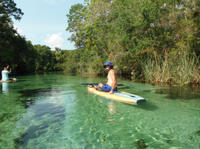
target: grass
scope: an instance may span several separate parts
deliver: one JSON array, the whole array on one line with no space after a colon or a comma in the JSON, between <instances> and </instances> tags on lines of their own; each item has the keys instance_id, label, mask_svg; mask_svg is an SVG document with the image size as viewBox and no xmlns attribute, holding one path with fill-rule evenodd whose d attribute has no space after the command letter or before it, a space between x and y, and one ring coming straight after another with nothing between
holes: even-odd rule
<instances>
[{"instance_id":1,"label":"grass","mask_svg":"<svg viewBox=\"0 0 200 149\"><path fill-rule=\"evenodd\" d=\"M145 81L154 84L161 84L165 83L170 84L184 85L189 84L196 84L200 83L200 74L198 62L197 58L193 58L186 56L181 57L177 58L170 58L166 56L165 55L165 59L163 61L159 60L153 60L149 59L144 65L144 72Z\"/></svg>"}]
</instances>

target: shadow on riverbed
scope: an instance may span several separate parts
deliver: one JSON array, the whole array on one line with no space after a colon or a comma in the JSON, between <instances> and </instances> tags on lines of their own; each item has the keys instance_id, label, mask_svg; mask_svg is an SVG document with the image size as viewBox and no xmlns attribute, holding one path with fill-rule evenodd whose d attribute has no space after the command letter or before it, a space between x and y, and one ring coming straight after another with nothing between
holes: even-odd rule
<instances>
[{"instance_id":1,"label":"shadow on riverbed","mask_svg":"<svg viewBox=\"0 0 200 149\"><path fill-rule=\"evenodd\" d=\"M60 93L61 92L56 89L52 88L41 88L37 89L32 89L22 90L18 92L21 94L21 97L34 97L39 95L42 96L46 96L51 95L56 93Z\"/></svg>"},{"instance_id":2,"label":"shadow on riverbed","mask_svg":"<svg viewBox=\"0 0 200 149\"><path fill-rule=\"evenodd\" d=\"M152 103L147 101L143 101L137 105L136 108L140 108L148 111L154 111L158 109L158 107Z\"/></svg>"},{"instance_id":3,"label":"shadow on riverbed","mask_svg":"<svg viewBox=\"0 0 200 149\"><path fill-rule=\"evenodd\" d=\"M154 92L160 94L168 94L165 96L169 99L183 99L187 100L192 99L200 99L200 95L199 93L200 89L195 87L196 88L192 87L167 87L169 88L164 88L158 89Z\"/></svg>"},{"instance_id":4,"label":"shadow on riverbed","mask_svg":"<svg viewBox=\"0 0 200 149\"><path fill-rule=\"evenodd\" d=\"M37 97L44 96L49 96L54 95L58 93L59 93L61 92L53 88L40 88L38 89L32 89L22 90L18 92L21 94L19 98L19 99L22 103L22 105L26 108L27 108L31 105L34 104L35 100L39 98L35 98Z\"/></svg>"},{"instance_id":5,"label":"shadow on riverbed","mask_svg":"<svg viewBox=\"0 0 200 149\"><path fill-rule=\"evenodd\" d=\"M30 127L19 137L14 140L16 145L16 149L25 148L26 148L28 143L31 139L35 139L36 142L39 142L37 141L41 136L46 134L48 136L46 133L49 133L49 135L55 134L55 133L59 133L60 129L62 128L64 124L63 122L65 119L66 114L65 112L65 108L62 106L54 104L49 103L46 103L42 104L36 105L30 108L34 113L34 114L31 118L30 116ZM34 121L37 121L37 124L32 124L31 126L31 123L34 123Z\"/></svg>"},{"instance_id":6,"label":"shadow on riverbed","mask_svg":"<svg viewBox=\"0 0 200 149\"><path fill-rule=\"evenodd\" d=\"M133 107L138 108L149 111L154 111L158 109L158 106L154 105L154 104L148 101L142 101L137 105L125 104L129 106L135 106Z\"/></svg>"}]
</instances>

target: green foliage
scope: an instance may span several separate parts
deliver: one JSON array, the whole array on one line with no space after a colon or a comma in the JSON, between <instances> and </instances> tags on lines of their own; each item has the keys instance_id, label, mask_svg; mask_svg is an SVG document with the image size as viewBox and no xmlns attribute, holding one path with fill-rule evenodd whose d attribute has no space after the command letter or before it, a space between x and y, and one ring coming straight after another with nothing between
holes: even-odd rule
<instances>
[{"instance_id":1,"label":"green foliage","mask_svg":"<svg viewBox=\"0 0 200 149\"><path fill-rule=\"evenodd\" d=\"M23 12L21 11L22 10L16 7L16 3L12 0L1 0L0 3L0 17L5 16L9 16L9 17L13 16L15 19L20 20L22 15L23 15Z\"/></svg>"},{"instance_id":2,"label":"green foliage","mask_svg":"<svg viewBox=\"0 0 200 149\"><path fill-rule=\"evenodd\" d=\"M195 74L199 74L200 38L200 4L198 0L190 1L176 0L142 0L128 0L124 1L118 0L90 0L85 6L80 4L72 6L70 13L67 15L69 19L69 27L66 29L73 33L71 40L76 43L77 48L82 48L66 57L74 63L73 72L79 72L81 66L83 71L80 72L99 74L104 71L98 68L108 59L114 63L119 74L124 75L132 76L133 79L145 80L149 82L156 83L160 82L184 84L191 82L200 83L200 78L189 75L195 70ZM73 59L74 55L79 55L79 59ZM187 67L191 65L191 68Z\"/></svg>"},{"instance_id":3,"label":"green foliage","mask_svg":"<svg viewBox=\"0 0 200 149\"><path fill-rule=\"evenodd\" d=\"M34 47L37 52L37 56L35 60L36 67L36 71L51 71L53 70L53 66L54 64L55 58L49 47L46 46L36 45Z\"/></svg>"},{"instance_id":4,"label":"green foliage","mask_svg":"<svg viewBox=\"0 0 200 149\"><path fill-rule=\"evenodd\" d=\"M64 64L64 68L65 72L74 73L76 73L81 71L81 69L79 65L80 63L79 64L80 58L80 51L78 50L74 50L76 51L67 51L66 54L66 60Z\"/></svg>"},{"instance_id":5,"label":"green foliage","mask_svg":"<svg viewBox=\"0 0 200 149\"><path fill-rule=\"evenodd\" d=\"M67 14L68 20L68 26L67 30L71 32L73 32L73 33L70 39L72 41L76 43L74 44L78 47L82 47L84 46L83 43L84 37L82 32L81 29L82 24L85 18L84 16L85 16L84 12L86 8L87 7L85 7L81 4L77 4L73 6L72 6L68 15Z\"/></svg>"},{"instance_id":6,"label":"green foliage","mask_svg":"<svg viewBox=\"0 0 200 149\"><path fill-rule=\"evenodd\" d=\"M53 67L54 65L54 70L59 71L63 71L64 63L66 58L66 54L64 53L67 52L58 48L55 48L55 52L53 52L53 56L55 57L55 61Z\"/></svg>"},{"instance_id":7,"label":"green foliage","mask_svg":"<svg viewBox=\"0 0 200 149\"><path fill-rule=\"evenodd\" d=\"M198 65L198 61L196 57L191 57L187 56L181 57L175 60L172 60L172 58L168 56L165 56L165 61L164 59L163 63L159 63L159 61L157 61L149 59L149 61L148 62L143 64L144 66L144 71L145 81L154 84L160 84L167 83L172 84L185 85L191 83L196 84L199 82L200 78L199 70L196 68L200 67ZM174 63L170 62L173 61Z\"/></svg>"},{"instance_id":8,"label":"green foliage","mask_svg":"<svg viewBox=\"0 0 200 149\"><path fill-rule=\"evenodd\" d=\"M15 19L19 20L23 14L20 9L16 7L16 5L13 0L5 0L0 2L0 46L0 59L1 67L2 67L9 64L17 71L21 72L22 73L29 71L33 65L31 65L31 63L34 57L34 52L30 43L26 42L26 40L17 33L13 26L13 25L12 21L10 17L13 16ZM29 65L31 66L29 68L28 64Z\"/></svg>"},{"instance_id":9,"label":"green foliage","mask_svg":"<svg viewBox=\"0 0 200 149\"><path fill-rule=\"evenodd\" d=\"M4 0L0 2L0 56L0 66L2 70L5 65L10 65L15 73L20 74L35 72L54 71L59 71L63 69L63 64L65 60L65 52L60 50L61 49L56 49L56 51L51 51L49 47L45 46L37 45L33 46L31 42L26 40L24 37L20 36L14 28L11 18L12 15L15 19L19 20L23 14L21 10L20 9L16 7L16 5L13 0Z\"/></svg>"}]
</instances>

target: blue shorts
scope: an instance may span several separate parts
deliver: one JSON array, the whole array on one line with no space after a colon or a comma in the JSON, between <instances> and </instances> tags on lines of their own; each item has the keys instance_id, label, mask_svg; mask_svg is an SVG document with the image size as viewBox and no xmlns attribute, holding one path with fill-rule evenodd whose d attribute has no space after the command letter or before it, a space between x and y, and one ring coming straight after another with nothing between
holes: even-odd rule
<instances>
[{"instance_id":1,"label":"blue shorts","mask_svg":"<svg viewBox=\"0 0 200 149\"><path fill-rule=\"evenodd\" d=\"M104 84L101 89L103 91L107 92L111 91L112 87L106 84ZM117 91L117 86L116 88L112 91Z\"/></svg>"}]
</instances>

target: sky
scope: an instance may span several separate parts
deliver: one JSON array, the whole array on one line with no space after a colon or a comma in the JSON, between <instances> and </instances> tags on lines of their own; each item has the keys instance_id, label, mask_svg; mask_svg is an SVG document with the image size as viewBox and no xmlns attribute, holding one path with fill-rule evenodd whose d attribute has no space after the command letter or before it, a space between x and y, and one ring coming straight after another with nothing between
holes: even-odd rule
<instances>
[{"instance_id":1,"label":"sky","mask_svg":"<svg viewBox=\"0 0 200 149\"><path fill-rule=\"evenodd\" d=\"M53 51L55 47L56 47L67 50L70 50L75 49L74 43L68 40L68 39L71 35L70 33L66 31L67 25L67 15L72 5L79 3L84 3L84 0L14 0L17 5L17 7L21 9L24 14L21 20L19 21L14 20L14 26L17 30L19 34L23 35L26 39L31 41L34 45L37 44L45 45L49 46Z\"/></svg>"}]
</instances>

